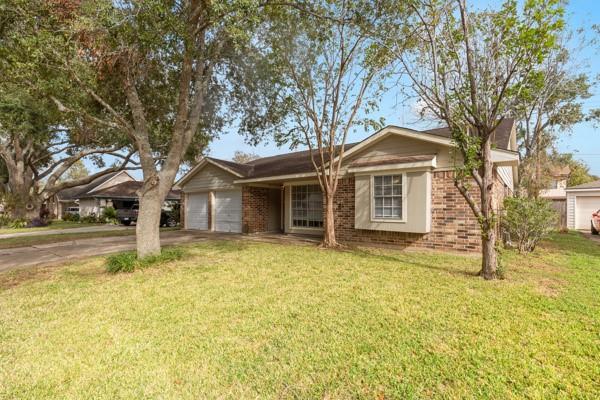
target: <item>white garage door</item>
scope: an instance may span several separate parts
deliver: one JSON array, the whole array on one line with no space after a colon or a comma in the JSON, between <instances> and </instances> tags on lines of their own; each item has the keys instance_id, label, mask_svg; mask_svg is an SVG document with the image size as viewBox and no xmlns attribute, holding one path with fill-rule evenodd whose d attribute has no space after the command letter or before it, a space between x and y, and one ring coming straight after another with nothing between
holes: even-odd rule
<instances>
[{"instance_id":1,"label":"white garage door","mask_svg":"<svg viewBox=\"0 0 600 400\"><path fill-rule=\"evenodd\" d=\"M215 193L215 230L218 232L236 232L240 233L242 230L242 200L241 191L220 191Z\"/></svg>"},{"instance_id":2,"label":"white garage door","mask_svg":"<svg viewBox=\"0 0 600 400\"><path fill-rule=\"evenodd\" d=\"M575 215L576 221L575 225L576 229L590 229L590 222L592 213L600 209L600 196L577 196L576 199Z\"/></svg>"},{"instance_id":3,"label":"white garage door","mask_svg":"<svg viewBox=\"0 0 600 400\"><path fill-rule=\"evenodd\" d=\"M187 198L186 211L186 225L187 229L208 230L208 193L195 193L193 194L189 194Z\"/></svg>"}]
</instances>

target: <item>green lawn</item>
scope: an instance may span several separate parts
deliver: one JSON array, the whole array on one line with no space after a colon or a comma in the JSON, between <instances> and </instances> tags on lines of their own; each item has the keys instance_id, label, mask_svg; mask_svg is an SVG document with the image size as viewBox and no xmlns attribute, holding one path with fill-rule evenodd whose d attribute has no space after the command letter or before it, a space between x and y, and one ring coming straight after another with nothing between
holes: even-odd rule
<instances>
[{"instance_id":1,"label":"green lawn","mask_svg":"<svg viewBox=\"0 0 600 400\"><path fill-rule=\"evenodd\" d=\"M64 229L84 227L93 226L97 226L101 224L89 223L84 223L68 221L57 220L53 220L52 223L47 226L43 227L27 228L20 228L16 229L10 228L0 228L0 234L8 234L13 233L28 232L43 231L55 229Z\"/></svg>"},{"instance_id":2,"label":"green lawn","mask_svg":"<svg viewBox=\"0 0 600 400\"><path fill-rule=\"evenodd\" d=\"M555 236L530 256L505 253L506 281L486 282L474 276L479 262L473 257L436 253L419 253L384 250L325 251L314 247L243 242L208 242L188 247L189 258L129 274L107 275L100 258L59 267L0 274L0 398L86 398L103 399L160 398L164 399L241 398L397 399L418 398L461 399L465 398L600 399L600 246L574 233Z\"/></svg>"}]
</instances>

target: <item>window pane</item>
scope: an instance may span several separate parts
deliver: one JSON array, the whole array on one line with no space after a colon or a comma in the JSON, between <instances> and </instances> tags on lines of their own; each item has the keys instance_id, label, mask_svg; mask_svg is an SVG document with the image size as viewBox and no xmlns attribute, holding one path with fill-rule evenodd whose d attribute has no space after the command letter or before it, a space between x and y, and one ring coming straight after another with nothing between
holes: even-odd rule
<instances>
[{"instance_id":1,"label":"window pane","mask_svg":"<svg viewBox=\"0 0 600 400\"><path fill-rule=\"evenodd\" d=\"M302 185L300 186L292 186L291 199L292 197L292 225L295 227L311 228L322 227L323 213L323 197L319 185Z\"/></svg>"},{"instance_id":2,"label":"window pane","mask_svg":"<svg viewBox=\"0 0 600 400\"><path fill-rule=\"evenodd\" d=\"M373 216L376 218L402 219L402 209L403 199L402 195L403 175L388 175L386 176L373 176L373 182L374 186L373 191L374 198L373 205Z\"/></svg>"}]
</instances>

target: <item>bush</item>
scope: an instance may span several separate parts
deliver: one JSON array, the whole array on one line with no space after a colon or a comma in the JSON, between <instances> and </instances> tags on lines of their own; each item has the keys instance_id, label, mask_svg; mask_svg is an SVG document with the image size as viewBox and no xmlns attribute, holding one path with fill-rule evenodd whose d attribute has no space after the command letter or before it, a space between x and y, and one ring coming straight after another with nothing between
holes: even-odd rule
<instances>
[{"instance_id":1,"label":"bush","mask_svg":"<svg viewBox=\"0 0 600 400\"><path fill-rule=\"evenodd\" d=\"M79 222L80 220L80 215L77 213L67 213L62 216L63 221L72 222Z\"/></svg>"},{"instance_id":2,"label":"bush","mask_svg":"<svg viewBox=\"0 0 600 400\"><path fill-rule=\"evenodd\" d=\"M6 227L10 225L11 219L8 215L4 214L0 215L0 227Z\"/></svg>"},{"instance_id":3,"label":"bush","mask_svg":"<svg viewBox=\"0 0 600 400\"><path fill-rule=\"evenodd\" d=\"M549 201L541 199L514 197L504 199L504 214L501 225L508 237L508 244L516 247L521 253L533 251L540 240L555 229L558 216L556 212Z\"/></svg>"},{"instance_id":4,"label":"bush","mask_svg":"<svg viewBox=\"0 0 600 400\"><path fill-rule=\"evenodd\" d=\"M99 222L104 223L115 224L115 225L119 223L117 217L117 212L115 208L111 207L106 207L103 211L101 218L99 218Z\"/></svg>"},{"instance_id":5,"label":"bush","mask_svg":"<svg viewBox=\"0 0 600 400\"><path fill-rule=\"evenodd\" d=\"M131 272L135 271L137 269L142 269L154 265L161 264L183 258L186 253L183 249L175 247L163 249L160 255L146 257L142 259L138 259L135 252L129 252L121 253L109 256L106 260L106 270L108 273Z\"/></svg>"},{"instance_id":6,"label":"bush","mask_svg":"<svg viewBox=\"0 0 600 400\"><path fill-rule=\"evenodd\" d=\"M98 222L98 221L97 217L93 214L90 214L79 218L82 223L94 223Z\"/></svg>"},{"instance_id":7,"label":"bush","mask_svg":"<svg viewBox=\"0 0 600 400\"><path fill-rule=\"evenodd\" d=\"M104 216L107 220L116 219L117 217L117 212L115 208L111 207L106 207L103 211L103 218Z\"/></svg>"},{"instance_id":8,"label":"bush","mask_svg":"<svg viewBox=\"0 0 600 400\"><path fill-rule=\"evenodd\" d=\"M26 219L22 218L17 218L19 219L14 219L9 222L8 227L12 229L18 229L27 227L28 222L27 221Z\"/></svg>"}]
</instances>

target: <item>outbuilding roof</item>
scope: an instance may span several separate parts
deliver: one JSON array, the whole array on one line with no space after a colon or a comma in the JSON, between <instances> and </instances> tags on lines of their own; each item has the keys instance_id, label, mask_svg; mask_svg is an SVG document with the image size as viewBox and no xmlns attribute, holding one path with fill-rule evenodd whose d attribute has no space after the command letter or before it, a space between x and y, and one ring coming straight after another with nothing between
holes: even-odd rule
<instances>
[{"instance_id":1,"label":"outbuilding roof","mask_svg":"<svg viewBox=\"0 0 600 400\"><path fill-rule=\"evenodd\" d=\"M567 191L575 189L575 190L582 189L600 189L600 180L595 180L597 181L594 181L578 185L571 187L566 188Z\"/></svg>"}]
</instances>

